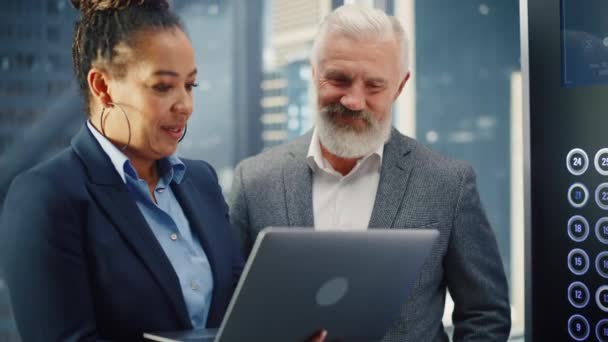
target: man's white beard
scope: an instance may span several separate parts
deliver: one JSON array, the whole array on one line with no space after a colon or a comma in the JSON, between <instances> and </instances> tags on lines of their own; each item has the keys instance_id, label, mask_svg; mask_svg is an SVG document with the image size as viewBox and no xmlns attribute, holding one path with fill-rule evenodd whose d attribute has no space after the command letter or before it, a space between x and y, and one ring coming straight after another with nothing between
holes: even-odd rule
<instances>
[{"instance_id":1,"label":"man's white beard","mask_svg":"<svg viewBox=\"0 0 608 342\"><path fill-rule=\"evenodd\" d=\"M332 104L320 109L316 117L316 129L321 143L331 154L344 158L359 158L370 154L377 150L387 142L390 137L391 129L391 123L389 115L383 121L379 121L370 113L365 111L355 112L349 110L340 104ZM361 117L366 122L366 126L362 131L358 131L350 125L344 124L337 124L332 117L338 115Z\"/></svg>"}]
</instances>

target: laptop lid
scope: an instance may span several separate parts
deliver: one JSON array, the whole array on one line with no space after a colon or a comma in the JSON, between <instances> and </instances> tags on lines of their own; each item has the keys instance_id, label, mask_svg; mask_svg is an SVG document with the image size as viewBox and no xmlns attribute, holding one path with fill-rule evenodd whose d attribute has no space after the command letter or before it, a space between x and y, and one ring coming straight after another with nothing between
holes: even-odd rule
<instances>
[{"instance_id":1,"label":"laptop lid","mask_svg":"<svg viewBox=\"0 0 608 342\"><path fill-rule=\"evenodd\" d=\"M439 234L436 230L416 229L372 229L365 231L321 231L308 228L267 228L259 234L218 333L217 342L253 341L303 341L319 328L328 330L327 342L336 339L346 341L369 341L382 338L397 318L417 277Z\"/></svg>"}]
</instances>

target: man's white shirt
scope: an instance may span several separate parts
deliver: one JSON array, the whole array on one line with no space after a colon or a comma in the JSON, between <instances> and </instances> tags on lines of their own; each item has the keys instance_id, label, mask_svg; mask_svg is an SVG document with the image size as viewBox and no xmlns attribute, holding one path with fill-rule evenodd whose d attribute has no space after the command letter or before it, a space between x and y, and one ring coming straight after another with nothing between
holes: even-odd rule
<instances>
[{"instance_id":1,"label":"man's white shirt","mask_svg":"<svg viewBox=\"0 0 608 342\"><path fill-rule=\"evenodd\" d=\"M368 228L379 183L384 145L380 146L376 151L358 160L354 168L347 174L343 176L333 168L329 162L322 156L319 139L316 129L314 129L306 160L313 172L313 181L312 192L314 223L315 229L322 230L340 229L345 230L364 230Z\"/></svg>"}]
</instances>

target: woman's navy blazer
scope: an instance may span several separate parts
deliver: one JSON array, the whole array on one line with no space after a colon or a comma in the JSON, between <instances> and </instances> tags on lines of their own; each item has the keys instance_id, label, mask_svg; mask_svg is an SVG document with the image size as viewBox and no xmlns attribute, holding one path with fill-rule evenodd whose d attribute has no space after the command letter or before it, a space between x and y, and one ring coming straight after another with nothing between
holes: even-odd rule
<instances>
[{"instance_id":1,"label":"woman's navy blazer","mask_svg":"<svg viewBox=\"0 0 608 342\"><path fill-rule=\"evenodd\" d=\"M139 340L145 331L170 331L190 329L191 324L176 273L110 160L85 125L72 140L71 146L52 159L18 176L12 183L6 198L0 222L0 261L3 275L8 286L16 320L23 341ZM243 260L229 223L228 212L215 172L207 162L182 159L188 169L182 182L171 186L189 221L192 230L198 237L211 265L214 284L207 327L216 327L220 324L242 270Z\"/></svg>"}]
</instances>

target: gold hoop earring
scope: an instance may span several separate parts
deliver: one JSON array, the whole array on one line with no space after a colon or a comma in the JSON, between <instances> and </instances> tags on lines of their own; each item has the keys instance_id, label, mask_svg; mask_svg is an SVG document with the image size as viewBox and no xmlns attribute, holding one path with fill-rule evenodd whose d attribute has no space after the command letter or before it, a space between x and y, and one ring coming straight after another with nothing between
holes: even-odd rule
<instances>
[{"instance_id":1,"label":"gold hoop earring","mask_svg":"<svg viewBox=\"0 0 608 342\"><path fill-rule=\"evenodd\" d=\"M121 106L117 104L112 102L108 102L108 104L118 107L123 114L127 123L128 131L128 140L126 144L120 148L123 151L127 149L129 147L131 139L131 127L129 119L126 112L125 111ZM107 114L106 115L105 112L106 108L104 107L103 106L100 119L100 123L101 129L103 136L107 138L106 134L105 133L105 124L108 116L111 111L109 109ZM104 116L105 113L105 117Z\"/></svg>"},{"instance_id":2,"label":"gold hoop earring","mask_svg":"<svg viewBox=\"0 0 608 342\"><path fill-rule=\"evenodd\" d=\"M186 137L187 129L187 124L185 124L184 128L184 132L180 139L177 141L180 142L184 139L185 135Z\"/></svg>"}]
</instances>

